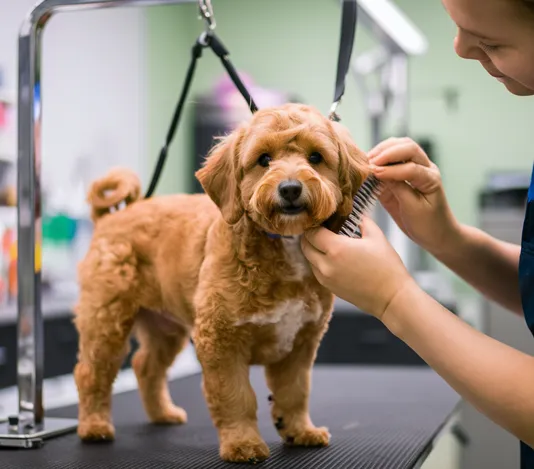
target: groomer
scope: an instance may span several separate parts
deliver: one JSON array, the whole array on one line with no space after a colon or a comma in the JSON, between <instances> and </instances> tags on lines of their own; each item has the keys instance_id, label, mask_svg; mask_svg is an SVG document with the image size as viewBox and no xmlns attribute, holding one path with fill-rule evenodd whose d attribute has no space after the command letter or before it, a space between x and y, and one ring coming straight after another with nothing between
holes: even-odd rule
<instances>
[{"instance_id":1,"label":"groomer","mask_svg":"<svg viewBox=\"0 0 534 469\"><path fill-rule=\"evenodd\" d=\"M410 276L399 257L380 230L369 218L362 225L363 239L353 239L336 235L324 228L307 232L302 242L304 253L312 265L317 278L335 294L380 319L388 329L414 350L463 397L491 419L521 440L522 469L534 467L534 358L499 342L472 328L425 293ZM405 234L488 298L518 314L525 314L526 324L534 335L534 181L531 180L521 246L505 243L473 227L460 224L449 208L438 169L414 141L403 138L385 140L369 153L374 174L384 182L385 188L380 201ZM512 94L525 97L534 95L534 0L442 0L446 10L458 27L454 44L456 52L460 57L479 61L491 79L497 79ZM527 123L519 121L517 125L529 125L534 131L534 122ZM489 111L499 112L489 99ZM505 116L506 124L513 122L514 116ZM385 166L389 163L402 163L394 166Z\"/></svg>"}]
</instances>

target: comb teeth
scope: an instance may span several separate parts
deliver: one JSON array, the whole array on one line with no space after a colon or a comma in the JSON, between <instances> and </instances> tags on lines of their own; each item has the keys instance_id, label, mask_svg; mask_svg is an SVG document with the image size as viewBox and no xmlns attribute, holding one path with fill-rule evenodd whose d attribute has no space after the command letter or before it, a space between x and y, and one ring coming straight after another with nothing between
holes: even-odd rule
<instances>
[{"instance_id":1,"label":"comb teeth","mask_svg":"<svg viewBox=\"0 0 534 469\"><path fill-rule=\"evenodd\" d=\"M370 175L361 186L354 198L353 203L353 207L351 213L347 218L340 229L339 234L354 238L361 238L361 231L360 227L363 216L372 208L380 194L382 184L374 175Z\"/></svg>"}]
</instances>

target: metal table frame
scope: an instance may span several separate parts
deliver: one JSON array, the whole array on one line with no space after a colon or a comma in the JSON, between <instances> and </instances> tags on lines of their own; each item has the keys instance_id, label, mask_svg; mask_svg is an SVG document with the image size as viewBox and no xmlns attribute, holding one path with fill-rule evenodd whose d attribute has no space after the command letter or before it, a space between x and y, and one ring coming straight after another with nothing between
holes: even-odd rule
<instances>
[{"instance_id":1,"label":"metal table frame","mask_svg":"<svg viewBox=\"0 0 534 469\"><path fill-rule=\"evenodd\" d=\"M19 33L18 52L18 167L17 172L18 284L18 353L17 364L19 407L6 422L0 422L0 446L9 446L27 448L41 445L44 439L75 430L77 426L77 420L45 419L42 398L44 355L43 323L41 297L41 148L42 94L41 80L42 40L45 27L53 15L62 12L132 6L148 6L192 3L196 0L44 0L35 6L23 22Z\"/></svg>"}]
</instances>

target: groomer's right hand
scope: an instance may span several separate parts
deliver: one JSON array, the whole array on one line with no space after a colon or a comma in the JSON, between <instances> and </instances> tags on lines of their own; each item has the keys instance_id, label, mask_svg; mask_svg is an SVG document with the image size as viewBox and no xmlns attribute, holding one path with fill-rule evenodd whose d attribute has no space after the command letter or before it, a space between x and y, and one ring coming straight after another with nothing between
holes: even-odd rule
<instances>
[{"instance_id":1,"label":"groomer's right hand","mask_svg":"<svg viewBox=\"0 0 534 469\"><path fill-rule=\"evenodd\" d=\"M447 248L451 241L458 235L459 225L451 211L445 195L438 167L430 160L422 148L415 142L408 138L391 138L382 142L368 153L373 173L384 183L384 189L379 201L407 236L429 252L436 254Z\"/></svg>"}]
</instances>

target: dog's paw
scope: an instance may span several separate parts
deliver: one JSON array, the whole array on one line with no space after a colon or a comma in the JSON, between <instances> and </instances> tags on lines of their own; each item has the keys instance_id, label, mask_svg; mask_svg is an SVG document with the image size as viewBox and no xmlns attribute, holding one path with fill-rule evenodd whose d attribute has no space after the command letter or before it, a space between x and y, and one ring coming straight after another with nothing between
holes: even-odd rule
<instances>
[{"instance_id":1,"label":"dog's paw","mask_svg":"<svg viewBox=\"0 0 534 469\"><path fill-rule=\"evenodd\" d=\"M221 444L220 455L223 460L230 462L250 463L254 464L263 461L269 457L269 449L265 442L260 439L254 440L248 439L244 440L226 441Z\"/></svg>"},{"instance_id":2,"label":"dog's paw","mask_svg":"<svg viewBox=\"0 0 534 469\"><path fill-rule=\"evenodd\" d=\"M298 432L289 433L285 438L286 444L294 446L319 447L323 447L329 445L331 435L326 427L322 427L318 428L314 427L310 427Z\"/></svg>"},{"instance_id":3,"label":"dog's paw","mask_svg":"<svg viewBox=\"0 0 534 469\"><path fill-rule=\"evenodd\" d=\"M180 407L176 406L170 406L162 412L155 414L151 417L152 422L156 424L183 424L187 423L187 414L185 410Z\"/></svg>"},{"instance_id":4,"label":"dog's paw","mask_svg":"<svg viewBox=\"0 0 534 469\"><path fill-rule=\"evenodd\" d=\"M114 427L110 422L100 419L88 419L78 424L77 433L81 440L88 442L105 442L114 440L115 436L115 431Z\"/></svg>"}]
</instances>

